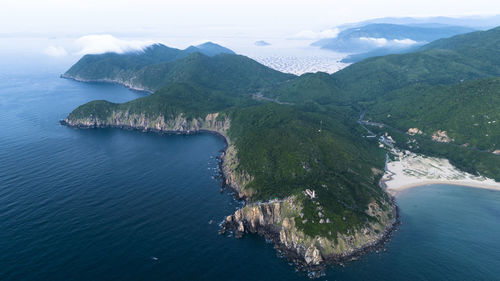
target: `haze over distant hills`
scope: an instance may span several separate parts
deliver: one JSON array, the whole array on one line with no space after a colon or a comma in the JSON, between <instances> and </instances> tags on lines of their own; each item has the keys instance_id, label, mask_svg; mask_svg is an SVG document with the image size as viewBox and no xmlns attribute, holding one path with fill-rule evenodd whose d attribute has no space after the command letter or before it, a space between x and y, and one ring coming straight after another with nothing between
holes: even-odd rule
<instances>
[{"instance_id":1,"label":"haze over distant hills","mask_svg":"<svg viewBox=\"0 0 500 281\"><path fill-rule=\"evenodd\" d=\"M334 38L323 39L315 42L311 45L339 52L354 54L344 59L343 62L353 62L361 60L368 57L408 52L435 40L469 32L474 31L472 28L457 26L447 26L430 23L424 26L407 25L383 23L372 23L370 24L349 28L342 31Z\"/></svg>"},{"instance_id":2,"label":"haze over distant hills","mask_svg":"<svg viewBox=\"0 0 500 281\"><path fill-rule=\"evenodd\" d=\"M492 28L500 25L500 15L494 15L492 16L472 16L450 17L438 16L440 17L390 17L376 18L354 23L349 23L341 25L337 27L343 30L345 29L358 27L370 24L386 23L388 24L407 25L428 27L451 26L460 26L483 30Z\"/></svg>"},{"instance_id":3,"label":"haze over distant hills","mask_svg":"<svg viewBox=\"0 0 500 281\"><path fill-rule=\"evenodd\" d=\"M263 40L259 40L255 42L254 41L254 45L259 46L270 46L271 44Z\"/></svg>"}]
</instances>

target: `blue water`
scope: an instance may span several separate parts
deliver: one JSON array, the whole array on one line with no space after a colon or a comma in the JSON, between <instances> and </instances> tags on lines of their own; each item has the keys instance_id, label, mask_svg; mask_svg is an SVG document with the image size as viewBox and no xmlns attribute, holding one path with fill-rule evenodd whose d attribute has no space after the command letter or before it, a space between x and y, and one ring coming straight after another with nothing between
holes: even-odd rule
<instances>
[{"instance_id":1,"label":"blue water","mask_svg":"<svg viewBox=\"0 0 500 281\"><path fill-rule=\"evenodd\" d=\"M145 95L116 85L100 84L86 84L57 78L70 64L49 62L24 63L14 64L15 58L0 63L0 280L308 280L307 276L297 272L284 260L277 257L272 245L256 235L247 235L242 240L218 235L218 223L240 206L229 194L220 194L216 157L224 147L223 139L209 134L190 136L169 136L113 129L76 130L59 125L58 121L80 104L96 99L124 102ZM408 190L398 197L403 223L383 252L370 254L344 267L331 267L323 280L500 280L500 193L463 187L441 186L428 186Z\"/></svg>"}]
</instances>

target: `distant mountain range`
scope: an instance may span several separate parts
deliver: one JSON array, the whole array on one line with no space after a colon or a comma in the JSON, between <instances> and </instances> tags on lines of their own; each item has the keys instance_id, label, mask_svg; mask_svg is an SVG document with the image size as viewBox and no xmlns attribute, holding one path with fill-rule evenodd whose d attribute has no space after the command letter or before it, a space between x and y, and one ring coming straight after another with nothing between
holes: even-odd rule
<instances>
[{"instance_id":1,"label":"distant mountain range","mask_svg":"<svg viewBox=\"0 0 500 281\"><path fill-rule=\"evenodd\" d=\"M271 44L263 40L258 40L260 41L256 41L254 44L254 45L259 46L267 46L271 45Z\"/></svg>"},{"instance_id":2,"label":"distant mountain range","mask_svg":"<svg viewBox=\"0 0 500 281\"><path fill-rule=\"evenodd\" d=\"M420 26L380 23L375 23L346 29L340 32L337 37L324 39L315 42L311 45L339 52L354 54L344 60L344 62L355 62L369 57L389 54L410 52L423 45L438 39L450 37L456 35L474 31L474 29L466 27L437 25L428 24L424 26Z\"/></svg>"},{"instance_id":3,"label":"distant mountain range","mask_svg":"<svg viewBox=\"0 0 500 281\"><path fill-rule=\"evenodd\" d=\"M421 17L417 18L413 17L388 17L371 19L359 22L340 25L339 28L343 30L363 26L370 24L376 24L383 23L401 25L406 25L428 27L453 26L461 26L481 30L485 30L500 26L500 15L495 15L491 16L472 16L450 17L445 17L441 16L435 17Z\"/></svg>"}]
</instances>

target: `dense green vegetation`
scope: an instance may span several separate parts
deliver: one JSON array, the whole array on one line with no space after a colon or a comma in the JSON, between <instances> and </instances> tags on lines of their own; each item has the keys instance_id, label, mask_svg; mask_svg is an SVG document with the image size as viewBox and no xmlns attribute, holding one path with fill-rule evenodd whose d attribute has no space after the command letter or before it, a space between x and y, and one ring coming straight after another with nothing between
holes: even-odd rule
<instances>
[{"instance_id":1,"label":"dense green vegetation","mask_svg":"<svg viewBox=\"0 0 500 281\"><path fill-rule=\"evenodd\" d=\"M410 128L418 128L428 135L432 135L436 130L446 130L449 136L454 139L456 144L465 144L485 150L494 150L500 147L500 112L497 107L500 103L500 78L488 78L449 86L431 86L419 84L393 92L380 98L367 112L366 118L383 122L392 126L406 131Z\"/></svg>"},{"instance_id":2,"label":"dense green vegetation","mask_svg":"<svg viewBox=\"0 0 500 281\"><path fill-rule=\"evenodd\" d=\"M303 199L305 216L307 223L299 225L309 234L321 234L327 236L330 230L333 235L337 232L345 233L349 227L360 225L369 218L365 213L366 207L371 200L387 200L385 193L379 188L378 183L384 166L385 152L377 148L376 143L370 143L360 137L362 133L361 128L353 123L322 114L306 112L294 106L281 106L273 103L234 110L231 114L232 122L230 135L238 149L238 155L241 169L253 175L256 179L248 186L258 191L253 200L266 200L274 198L282 198L293 194ZM335 223L332 224L318 224L319 220L317 206L311 200L301 196L306 187L316 191L319 203L324 209L323 213Z\"/></svg>"},{"instance_id":3,"label":"dense green vegetation","mask_svg":"<svg viewBox=\"0 0 500 281\"><path fill-rule=\"evenodd\" d=\"M184 58L176 61L152 65L145 67L134 73L134 77L131 81L139 83L149 88L158 89L162 86L172 82L177 82L194 83L207 88L221 90L232 91L236 94L252 94L257 92L261 88L283 82L293 78L294 76L276 71L262 65L244 56L223 54L217 55L213 57L209 57L199 53L194 53Z\"/></svg>"},{"instance_id":4,"label":"dense green vegetation","mask_svg":"<svg viewBox=\"0 0 500 281\"><path fill-rule=\"evenodd\" d=\"M187 80L184 73L192 71L190 70L184 71L183 67L187 66L188 62L191 62L190 67L202 67L199 71L212 71L206 64L210 57L226 54L234 55L233 51L213 43L209 42L198 46L191 46L184 50L177 49L168 47L161 44L156 44L148 47L141 51L130 52L122 54L113 53L109 53L94 55L85 55L62 76L66 77L84 80L102 80L113 81L123 83L134 84L152 91L159 89L168 82L193 82ZM244 63L244 58L240 58L240 62L235 59L234 63ZM227 62L228 69L235 70L229 67L234 64ZM196 60L201 60L197 63L204 65L196 65ZM197 74L201 77L206 73ZM244 74L238 73L236 68L235 74ZM286 76L283 74L279 73L278 75Z\"/></svg>"},{"instance_id":5,"label":"dense green vegetation","mask_svg":"<svg viewBox=\"0 0 500 281\"><path fill-rule=\"evenodd\" d=\"M120 55L111 53L101 55L85 56L69 70L66 72L65 76L87 80L108 80L125 83L152 90L157 90L171 82L180 83L194 83L212 89L232 91L236 93L254 93L263 87L272 85L292 79L293 75L281 73L264 66L246 57L224 53L208 56L198 52L175 50L161 45L151 47L142 53L136 53Z\"/></svg>"},{"instance_id":6,"label":"dense green vegetation","mask_svg":"<svg viewBox=\"0 0 500 281\"><path fill-rule=\"evenodd\" d=\"M500 57L500 27L486 32L477 32L434 42L413 53L372 58L360 62L332 75L323 73L307 74L297 77L272 70L246 57L229 54L209 56L198 53L146 65L136 63L126 54L121 65L120 55L109 55L113 60L111 74L118 64L122 70L135 78L128 81L156 89L154 94L123 104L115 104L104 101L97 101L81 106L70 114L68 118L77 119L92 116L106 120L114 110L142 114L154 118L161 115L168 119L183 114L188 118L203 117L210 113L219 112L231 118L229 135L238 150L239 169L252 175L254 179L248 186L257 192L251 200L264 200L296 195L303 203L306 222L297 224L309 234L345 233L349 228L359 226L369 218L365 213L368 201L387 201L387 196L378 186L386 153L366 138L360 138L364 133L356 122L361 111L366 111L365 118L392 126L377 130L380 134L388 131L396 138L398 147L429 155L448 158L456 166L471 173L480 174L500 180L500 156L478 150L494 150L499 145L500 131L496 127L500 121L500 115L495 109L500 99ZM333 220L334 224L318 224L319 217L313 202L301 194L307 188L314 189L326 216ZM451 144L435 143L429 138L435 130L446 130L455 141ZM105 59L81 67L83 73L90 72L93 77L105 77L109 74L91 72L97 66L106 67ZM425 131L423 135L411 137L404 133L413 126ZM270 99L255 99L251 96L258 93Z\"/></svg>"},{"instance_id":7,"label":"dense green vegetation","mask_svg":"<svg viewBox=\"0 0 500 281\"><path fill-rule=\"evenodd\" d=\"M90 102L79 107L71 113L68 117L74 119L79 119L91 116L104 120L111 115L112 111L121 111L128 112L132 114L144 114L148 117L155 118L160 115L170 118L175 118L181 113L188 118L192 118L203 117L210 113L218 112L229 109L236 106L247 106L257 103L250 98L231 94L227 92L208 89L194 84L184 83L170 83L153 94L122 104L117 104L102 100Z\"/></svg>"}]
</instances>

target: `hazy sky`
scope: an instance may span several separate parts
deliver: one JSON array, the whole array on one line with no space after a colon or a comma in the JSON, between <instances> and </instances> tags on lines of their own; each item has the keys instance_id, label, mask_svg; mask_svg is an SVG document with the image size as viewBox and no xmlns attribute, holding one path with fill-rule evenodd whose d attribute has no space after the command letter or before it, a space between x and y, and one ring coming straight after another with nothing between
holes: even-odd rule
<instances>
[{"instance_id":1,"label":"hazy sky","mask_svg":"<svg viewBox=\"0 0 500 281\"><path fill-rule=\"evenodd\" d=\"M255 34L271 35L287 33L291 34L304 30L322 30L344 23L379 17L394 16L447 16L500 14L500 1L486 0L463 1L459 0L420 0L416 1L392 0L307 0L299 1L289 0L285 1L237 0L196 1L192 0L157 1L153 0L0 0L0 33L27 32L67 35L79 35L93 33L113 33L182 35L184 33L196 33L200 36L225 35L229 36Z\"/></svg>"}]
</instances>

